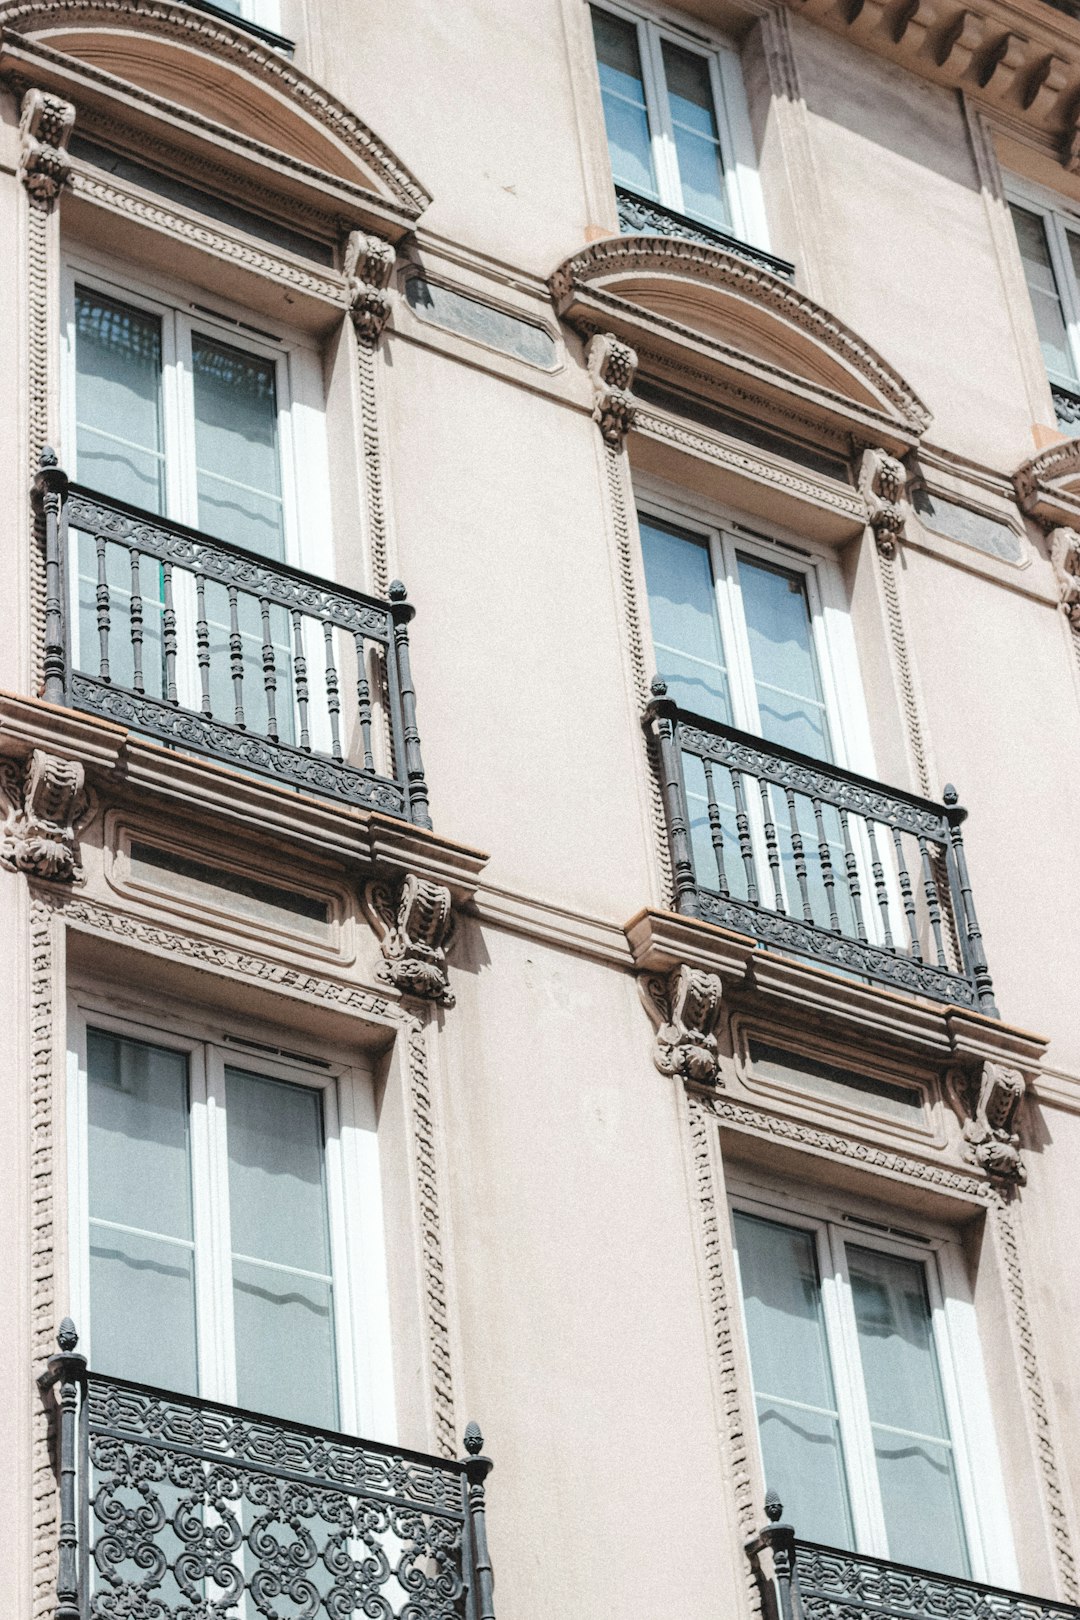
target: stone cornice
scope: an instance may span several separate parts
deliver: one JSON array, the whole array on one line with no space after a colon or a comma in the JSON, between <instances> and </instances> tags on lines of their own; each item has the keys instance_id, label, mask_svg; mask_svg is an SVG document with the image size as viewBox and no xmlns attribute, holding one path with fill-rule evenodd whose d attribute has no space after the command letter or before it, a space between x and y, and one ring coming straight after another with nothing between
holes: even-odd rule
<instances>
[{"instance_id":1,"label":"stone cornice","mask_svg":"<svg viewBox=\"0 0 1080 1620\"><path fill-rule=\"evenodd\" d=\"M115 723L0 691L0 757L25 759L37 748L59 758L77 761L85 768L87 783L114 802L147 796L154 802L180 806L186 818L236 825L357 864L373 872L410 872L424 880L443 885L457 902L470 901L487 858L483 853L391 817L291 791L210 761L167 749Z\"/></svg>"},{"instance_id":2,"label":"stone cornice","mask_svg":"<svg viewBox=\"0 0 1080 1620\"><path fill-rule=\"evenodd\" d=\"M1080 22L1042 0L882 0L862 0L862 4L842 5L835 0L787 0L791 10L847 37L864 48L932 82L969 93L983 107L999 110L1011 123L1024 125L1043 141L1053 141L1061 162L1071 171L1080 167L1077 131L1080 112Z\"/></svg>"}]
</instances>

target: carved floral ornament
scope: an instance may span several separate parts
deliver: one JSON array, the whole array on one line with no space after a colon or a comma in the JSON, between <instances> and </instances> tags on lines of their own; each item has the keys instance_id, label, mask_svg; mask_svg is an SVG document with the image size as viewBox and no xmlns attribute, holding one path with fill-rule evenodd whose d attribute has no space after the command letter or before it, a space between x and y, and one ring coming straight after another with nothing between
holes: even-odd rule
<instances>
[{"instance_id":1,"label":"carved floral ornament","mask_svg":"<svg viewBox=\"0 0 1080 1620\"><path fill-rule=\"evenodd\" d=\"M390 243L376 236L354 231L349 236L346 243L344 267L350 316L358 335L372 342L378 339L391 313L392 303L388 286L395 262L395 253Z\"/></svg>"},{"instance_id":2,"label":"carved floral ornament","mask_svg":"<svg viewBox=\"0 0 1080 1620\"><path fill-rule=\"evenodd\" d=\"M1074 629L1080 629L1080 440L1070 439L1051 446L1023 464L1014 474L1013 481L1018 503L1023 511L1040 525L1046 535L1050 558L1063 612Z\"/></svg>"},{"instance_id":3,"label":"carved floral ornament","mask_svg":"<svg viewBox=\"0 0 1080 1620\"><path fill-rule=\"evenodd\" d=\"M630 390L637 367L637 355L631 347L611 334L595 334L589 341L586 352L588 372L592 384L594 401L593 416L606 443L617 449L621 449L627 433L633 426L635 417L635 402Z\"/></svg>"},{"instance_id":4,"label":"carved floral ornament","mask_svg":"<svg viewBox=\"0 0 1080 1620\"><path fill-rule=\"evenodd\" d=\"M722 1008L722 982L718 974L679 963L667 973L641 976L638 982L644 1004L655 1025L654 1060L661 1073L702 1085L715 1085L718 1074L718 1045L715 1032Z\"/></svg>"},{"instance_id":5,"label":"carved floral ornament","mask_svg":"<svg viewBox=\"0 0 1080 1620\"><path fill-rule=\"evenodd\" d=\"M77 824L87 807L83 767L78 762L59 758L37 748L26 761L0 759L0 800L4 801L6 811L0 835L0 866L34 877L66 882L81 876L75 834Z\"/></svg>"},{"instance_id":6,"label":"carved floral ornament","mask_svg":"<svg viewBox=\"0 0 1080 1620\"><path fill-rule=\"evenodd\" d=\"M33 200L48 206L54 201L70 178L70 164L67 149L75 119L75 107L59 97L31 87L23 96L19 131L20 143L19 175Z\"/></svg>"},{"instance_id":7,"label":"carved floral ornament","mask_svg":"<svg viewBox=\"0 0 1080 1620\"><path fill-rule=\"evenodd\" d=\"M1016 1128L1019 1109L1026 1091L1025 1077L1018 1068L989 1059L974 1076L954 1072L949 1078L948 1091L961 1120L964 1157L983 1169L991 1179L1007 1183L1024 1183L1026 1172L1020 1155L1020 1139Z\"/></svg>"},{"instance_id":8,"label":"carved floral ornament","mask_svg":"<svg viewBox=\"0 0 1080 1620\"><path fill-rule=\"evenodd\" d=\"M898 542L902 539L909 506L905 496L907 476L904 466L897 458L880 449L869 448L863 451L859 464L857 478L858 488L866 503L869 524L880 552L886 559L895 556Z\"/></svg>"},{"instance_id":9,"label":"carved floral ornament","mask_svg":"<svg viewBox=\"0 0 1080 1620\"><path fill-rule=\"evenodd\" d=\"M448 1007L455 1003L446 972L446 952L452 940L455 925L449 889L409 873L398 885L380 881L369 883L364 892L364 907L380 942L383 959L379 976L404 993Z\"/></svg>"}]
</instances>

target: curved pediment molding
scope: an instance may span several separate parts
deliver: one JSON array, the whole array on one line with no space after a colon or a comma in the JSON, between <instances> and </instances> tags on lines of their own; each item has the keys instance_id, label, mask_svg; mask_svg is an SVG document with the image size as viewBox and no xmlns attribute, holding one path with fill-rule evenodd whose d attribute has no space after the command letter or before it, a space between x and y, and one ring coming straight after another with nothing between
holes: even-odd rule
<instances>
[{"instance_id":1,"label":"curved pediment molding","mask_svg":"<svg viewBox=\"0 0 1080 1620\"><path fill-rule=\"evenodd\" d=\"M369 194L405 224L415 220L431 200L417 179L356 115L279 52L228 21L172 0L0 0L0 30L6 59L26 52L38 62L34 82L69 79L70 84L47 83L80 106L121 99L125 87L141 112L179 120L189 131L201 132L222 148L269 157L285 170L319 176L350 191ZM8 76L27 76L17 61L4 61Z\"/></svg>"},{"instance_id":2,"label":"curved pediment molding","mask_svg":"<svg viewBox=\"0 0 1080 1620\"><path fill-rule=\"evenodd\" d=\"M1047 528L1063 526L1080 530L1080 439L1071 438L1050 446L1022 464L1012 476L1018 502L1022 510Z\"/></svg>"},{"instance_id":3,"label":"curved pediment molding","mask_svg":"<svg viewBox=\"0 0 1080 1620\"><path fill-rule=\"evenodd\" d=\"M875 444L902 453L916 443L930 422L929 412L900 375L854 332L784 280L732 252L698 243L667 238L626 236L601 240L563 262L548 282L560 316L584 336L608 330L632 345L640 356L642 373L693 373L699 393L703 382L715 401L781 424L798 415L803 432L816 430L824 443Z\"/></svg>"}]
</instances>

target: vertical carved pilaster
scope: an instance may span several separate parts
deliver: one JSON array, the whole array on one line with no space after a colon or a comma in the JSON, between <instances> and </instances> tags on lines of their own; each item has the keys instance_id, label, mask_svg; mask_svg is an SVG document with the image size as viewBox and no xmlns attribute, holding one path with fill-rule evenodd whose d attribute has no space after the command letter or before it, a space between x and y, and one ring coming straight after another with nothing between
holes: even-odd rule
<instances>
[{"instance_id":1,"label":"vertical carved pilaster","mask_svg":"<svg viewBox=\"0 0 1080 1620\"><path fill-rule=\"evenodd\" d=\"M351 232L346 245L344 265L349 297L349 312L356 334L360 399L364 489L371 562L372 589L380 598L386 595L390 577L388 535L381 436L379 426L376 379L378 343L392 310L392 296L388 288L395 260L393 246L382 239L359 232Z\"/></svg>"}]
</instances>

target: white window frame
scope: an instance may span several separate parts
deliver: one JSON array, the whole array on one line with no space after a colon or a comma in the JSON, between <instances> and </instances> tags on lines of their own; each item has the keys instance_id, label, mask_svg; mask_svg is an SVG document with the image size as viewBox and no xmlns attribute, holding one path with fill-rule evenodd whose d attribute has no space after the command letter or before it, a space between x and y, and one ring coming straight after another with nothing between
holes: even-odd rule
<instances>
[{"instance_id":1,"label":"white window frame","mask_svg":"<svg viewBox=\"0 0 1080 1620\"><path fill-rule=\"evenodd\" d=\"M1071 377L1047 371L1048 378L1075 393L1080 393L1080 281L1074 271L1066 240L1066 232L1070 231L1080 238L1080 212L1071 210L1065 200L1035 183L1008 176L1005 185L1007 202L1039 216L1043 221L1053 277L1061 306L1074 373ZM1021 262L1020 275L1027 281Z\"/></svg>"},{"instance_id":2,"label":"white window frame","mask_svg":"<svg viewBox=\"0 0 1080 1620\"><path fill-rule=\"evenodd\" d=\"M650 146L659 203L692 220L684 206L662 54L664 40L704 59L708 65L732 234L746 242L768 250L767 226L747 101L739 56L728 41L711 33L706 39L680 28L676 22L663 13L628 8L610 0L588 0L591 6L636 27L650 137ZM706 221L699 222L708 229L719 228Z\"/></svg>"},{"instance_id":3,"label":"white window frame","mask_svg":"<svg viewBox=\"0 0 1080 1620\"><path fill-rule=\"evenodd\" d=\"M62 282L62 398L60 459L76 477L75 287L77 282L157 316L162 325L163 427L165 461L165 517L198 529L198 501L195 474L193 383L190 360L192 331L199 331L275 364L278 407L278 433L286 562L328 580L334 579L330 499L330 475L321 356L316 348L294 331L271 336L262 331L262 317L215 297L218 314L205 312L205 291L163 278L149 284L134 269L81 252L65 255Z\"/></svg>"},{"instance_id":4,"label":"white window frame","mask_svg":"<svg viewBox=\"0 0 1080 1620\"><path fill-rule=\"evenodd\" d=\"M239 0L239 16L243 19L254 23L273 32L281 34L281 0ZM220 6L222 0L216 0Z\"/></svg>"},{"instance_id":5,"label":"white window frame","mask_svg":"<svg viewBox=\"0 0 1080 1620\"><path fill-rule=\"evenodd\" d=\"M880 1229L879 1221L860 1222L858 1215L819 1200L779 1194L766 1200L756 1191L734 1190L730 1196L731 1226L746 1364L751 1365L734 1215L737 1210L811 1234L814 1241L821 1285L822 1313L837 1403L843 1463L845 1467L857 1553L888 1559L889 1553L860 1358L846 1254L847 1243L921 1263L926 1277L933 1335L955 1465L962 1520L973 1580L1014 1590L1019 1588L1018 1570L975 1312L961 1247L951 1234L904 1219L910 1235ZM757 1422L759 1469L764 1473Z\"/></svg>"},{"instance_id":6,"label":"white window frame","mask_svg":"<svg viewBox=\"0 0 1080 1620\"><path fill-rule=\"evenodd\" d=\"M73 992L68 1007L68 1085L69 1231L72 1314L80 1325L81 1346L93 1367L93 1322L89 1283L89 1209L87 1163L87 1030L95 1028L184 1053L188 1056L196 1318L200 1398L236 1405L231 1263L226 1223L228 1169L223 1116L226 1066L317 1090L322 1097L341 1432L392 1442L396 1435L389 1297L374 1084L371 1071L353 1058L322 1057L319 1066L244 1045L244 1020L224 1025L159 1009L118 1009L113 998L90 992Z\"/></svg>"}]
</instances>

